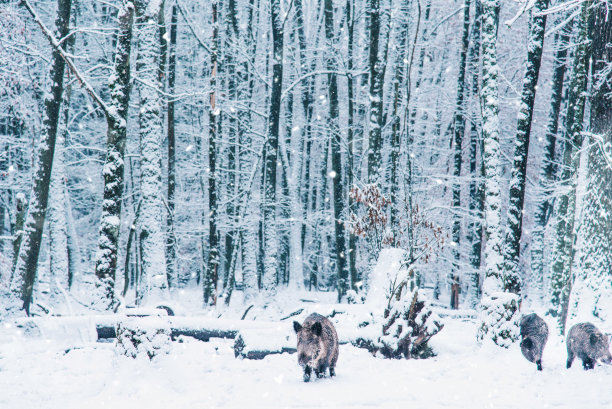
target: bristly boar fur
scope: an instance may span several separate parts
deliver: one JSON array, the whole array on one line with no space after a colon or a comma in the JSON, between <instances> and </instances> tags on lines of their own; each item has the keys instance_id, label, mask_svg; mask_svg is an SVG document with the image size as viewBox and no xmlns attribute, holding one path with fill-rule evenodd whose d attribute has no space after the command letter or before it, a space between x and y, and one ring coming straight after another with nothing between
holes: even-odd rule
<instances>
[{"instance_id":1,"label":"bristly boar fur","mask_svg":"<svg viewBox=\"0 0 612 409\"><path fill-rule=\"evenodd\" d=\"M581 359L585 370L593 369L596 362L601 360L607 363L612 363L612 357L609 350L609 340L607 336L602 333L591 323L580 323L573 326L570 330L567 337L567 351L568 355L567 362L567 368L570 368L575 357Z\"/></svg>"},{"instance_id":2,"label":"bristly boar fur","mask_svg":"<svg viewBox=\"0 0 612 409\"><path fill-rule=\"evenodd\" d=\"M328 368L331 377L335 376L335 368L339 353L338 344L338 337L335 329L332 323L325 317L317 313L313 313L306 318L303 324L300 324L296 321L293 322L294 329L297 335L297 345L298 361L304 370L304 382L308 382L313 370L318 378L323 377Z\"/></svg>"},{"instance_id":3,"label":"bristly boar fur","mask_svg":"<svg viewBox=\"0 0 612 409\"><path fill-rule=\"evenodd\" d=\"M520 328L521 342L520 344L522 353L527 360L536 364L539 371L543 370L541 362L543 350L547 341L548 335L548 327L546 323L541 317L534 313L526 315L521 319Z\"/></svg>"}]
</instances>

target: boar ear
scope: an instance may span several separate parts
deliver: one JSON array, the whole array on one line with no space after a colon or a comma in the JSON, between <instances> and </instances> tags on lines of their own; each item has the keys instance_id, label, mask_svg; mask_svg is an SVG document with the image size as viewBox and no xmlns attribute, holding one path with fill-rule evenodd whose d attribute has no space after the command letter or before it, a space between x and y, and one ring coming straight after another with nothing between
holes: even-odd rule
<instances>
[{"instance_id":1,"label":"boar ear","mask_svg":"<svg viewBox=\"0 0 612 409\"><path fill-rule=\"evenodd\" d=\"M599 338L598 335L593 333L593 334L590 335L589 340L591 345L596 345L597 343Z\"/></svg>"},{"instance_id":2,"label":"boar ear","mask_svg":"<svg viewBox=\"0 0 612 409\"><path fill-rule=\"evenodd\" d=\"M293 324L294 331L297 333L301 330L302 326L296 321L294 321Z\"/></svg>"},{"instance_id":3,"label":"boar ear","mask_svg":"<svg viewBox=\"0 0 612 409\"><path fill-rule=\"evenodd\" d=\"M314 334L318 336L320 336L322 332L322 326L320 322L316 322L312 325L311 329Z\"/></svg>"}]
</instances>

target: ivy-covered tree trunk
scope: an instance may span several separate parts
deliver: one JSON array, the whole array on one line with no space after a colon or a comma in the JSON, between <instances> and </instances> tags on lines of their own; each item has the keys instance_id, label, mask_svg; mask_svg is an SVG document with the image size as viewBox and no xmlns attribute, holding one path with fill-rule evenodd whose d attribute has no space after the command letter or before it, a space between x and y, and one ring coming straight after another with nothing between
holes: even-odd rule
<instances>
[{"instance_id":1,"label":"ivy-covered tree trunk","mask_svg":"<svg viewBox=\"0 0 612 409\"><path fill-rule=\"evenodd\" d=\"M162 128L161 100L158 90L160 86L158 71L160 54L159 32L158 21L161 3L139 0L136 4L136 12L138 27L137 33L139 50L137 65L139 79L138 86L140 96L139 105L139 128L141 163L140 162L141 211L139 216L141 256L141 278L137 300L138 304L146 304L149 300L153 301L159 298L167 298L167 282L165 244L163 233L163 215L165 210L162 200L161 160L162 156L161 142Z\"/></svg>"},{"instance_id":2,"label":"ivy-covered tree trunk","mask_svg":"<svg viewBox=\"0 0 612 409\"><path fill-rule=\"evenodd\" d=\"M130 61L133 17L134 7L131 1L125 1L118 14L119 24L119 31L117 37L113 74L109 81L111 99L110 106L116 116L111 115L107 117L107 152L103 169L104 188L95 271L100 300L102 309L109 309L114 307L114 286L117 267L119 238L121 226L121 210L123 198L124 178L124 158L127 134L127 124L130 90Z\"/></svg>"},{"instance_id":3,"label":"ivy-covered tree trunk","mask_svg":"<svg viewBox=\"0 0 612 409\"><path fill-rule=\"evenodd\" d=\"M521 295L521 275L519 269L519 262L526 181L527 162L531 131L531 126L543 47L546 22L546 16L541 13L548 8L549 0L536 0L530 16L527 50L528 49L521 99L519 106L517 129L514 146L514 152L506 230L504 286L504 290Z\"/></svg>"},{"instance_id":4,"label":"ivy-covered tree trunk","mask_svg":"<svg viewBox=\"0 0 612 409\"><path fill-rule=\"evenodd\" d=\"M518 308L519 300L517 295L503 291L504 278L502 246L503 242L501 227L501 196L500 185L501 173L499 131L499 106L497 48L497 32L499 17L499 0L482 0L482 87L481 92L485 174L485 200L484 204L486 245L485 252L485 276L483 287L481 322L478 334L478 339L491 338L498 346L507 347L519 338L519 315Z\"/></svg>"},{"instance_id":5,"label":"ivy-covered tree trunk","mask_svg":"<svg viewBox=\"0 0 612 409\"><path fill-rule=\"evenodd\" d=\"M577 322L595 317L607 322L612 316L610 309L612 298L612 187L610 183L612 179L612 78L612 20L604 2L600 2L594 6L593 14L592 45L592 77L593 89L590 105L590 128L591 132L588 155L587 184L581 228L579 232L581 239L580 258L575 281L572 291L569 309L571 322Z\"/></svg>"},{"instance_id":6,"label":"ivy-covered tree trunk","mask_svg":"<svg viewBox=\"0 0 612 409\"><path fill-rule=\"evenodd\" d=\"M461 217L459 213L459 209L461 205L461 186L460 181L463 158L462 151L465 128L464 103L466 65L469 40L470 16L470 0L464 0L463 27L459 65L459 73L457 81L457 93L455 109L453 141L454 149L453 158L453 178L452 199L453 217L452 236L453 256L454 260L453 271L451 274L451 280L454 284L452 288L458 288L460 268ZM458 309L458 293L451 297L451 308Z\"/></svg>"},{"instance_id":7,"label":"ivy-covered tree trunk","mask_svg":"<svg viewBox=\"0 0 612 409\"><path fill-rule=\"evenodd\" d=\"M27 215L25 220L23 237L20 244L17 262L12 277L10 287L15 298L22 301L22 307L28 315L36 277L40 249L48 202L49 190L62 98L65 62L59 51L54 49L52 56L52 62L49 75L50 79L51 89L44 102L45 107L44 111L43 128L36 156L36 171L34 175L33 185L29 200ZM71 0L58 0L58 7L55 25L55 38L63 38L68 34L71 11Z\"/></svg>"},{"instance_id":8,"label":"ivy-covered tree trunk","mask_svg":"<svg viewBox=\"0 0 612 409\"><path fill-rule=\"evenodd\" d=\"M545 145L543 150L544 154L539 174L538 185L537 205L534 216L534 226L531 236L531 262L530 295L534 298L542 298L544 272L544 239L546 226L551 212L551 201L549 196L551 192L555 174L555 153L561 104L563 96L563 87L567 63L567 50L574 20L570 20L556 36L555 41L556 49L552 80L551 105L547 127Z\"/></svg>"},{"instance_id":9,"label":"ivy-covered tree trunk","mask_svg":"<svg viewBox=\"0 0 612 409\"><path fill-rule=\"evenodd\" d=\"M588 76L591 53L591 37L590 28L592 21L591 1L584 1L581 12L577 46L574 58L573 74L569 89L568 108L565 125L567 136L563 161L563 168L561 180L564 185L564 192L557 200L557 218L555 228L555 240L552 257L553 262L551 274L551 306L549 313L558 319L560 330L564 333L570 292L573 279L571 271L573 262L574 244L574 227L576 215L576 189L583 139L582 135Z\"/></svg>"}]
</instances>

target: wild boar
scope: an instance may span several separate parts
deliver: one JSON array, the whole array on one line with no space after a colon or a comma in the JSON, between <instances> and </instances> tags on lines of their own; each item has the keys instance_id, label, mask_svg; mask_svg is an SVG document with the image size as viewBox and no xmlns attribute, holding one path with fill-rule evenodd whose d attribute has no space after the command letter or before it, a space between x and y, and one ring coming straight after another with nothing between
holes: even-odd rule
<instances>
[{"instance_id":1,"label":"wild boar","mask_svg":"<svg viewBox=\"0 0 612 409\"><path fill-rule=\"evenodd\" d=\"M536 364L539 371L543 370L541 361L543 350L546 344L548 336L548 327L546 323L541 317L534 313L526 315L521 319L520 328L521 342L520 344L522 353L527 360Z\"/></svg>"},{"instance_id":2,"label":"wild boar","mask_svg":"<svg viewBox=\"0 0 612 409\"><path fill-rule=\"evenodd\" d=\"M567 368L570 368L576 356L581 359L585 370L593 369L596 362L600 360L608 363L612 363L612 356L609 350L609 340L607 336L602 333L591 323L580 323L573 326L570 330L567 337L567 351L568 355L567 362Z\"/></svg>"},{"instance_id":3,"label":"wild boar","mask_svg":"<svg viewBox=\"0 0 612 409\"><path fill-rule=\"evenodd\" d=\"M335 376L335 368L339 353L337 333L332 323L325 317L317 313L313 313L306 318L302 325L296 321L293 322L294 329L297 335L297 344L298 362L304 371L304 383L309 381L313 370L318 378L323 377L328 368L330 377Z\"/></svg>"}]
</instances>

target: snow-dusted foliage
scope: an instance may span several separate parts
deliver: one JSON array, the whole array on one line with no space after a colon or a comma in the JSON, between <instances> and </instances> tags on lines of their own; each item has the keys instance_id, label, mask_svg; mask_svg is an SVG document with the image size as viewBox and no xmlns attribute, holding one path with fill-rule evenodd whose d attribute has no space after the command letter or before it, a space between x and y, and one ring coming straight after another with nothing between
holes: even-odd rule
<instances>
[{"instance_id":1,"label":"snow-dusted foliage","mask_svg":"<svg viewBox=\"0 0 612 409\"><path fill-rule=\"evenodd\" d=\"M368 292L365 303L372 313L372 319L360 324L361 327L371 327L366 331L370 336L361 337L354 341L355 345L366 348L373 353L379 353L388 358L426 358L433 355L433 351L428 346L428 341L442 329L443 325L437 314L432 310L428 300L416 285L415 272L411 265L407 264L408 256L407 251L400 249L386 249L381 251L378 261L372 272Z\"/></svg>"},{"instance_id":2,"label":"snow-dusted foliage","mask_svg":"<svg viewBox=\"0 0 612 409\"><path fill-rule=\"evenodd\" d=\"M496 344L502 347L507 348L519 339L520 335L520 316L519 306L520 300L518 295L512 293L499 291L499 292L490 293L482 300L481 304L480 325L477 336L479 340L490 339Z\"/></svg>"},{"instance_id":3,"label":"snow-dusted foliage","mask_svg":"<svg viewBox=\"0 0 612 409\"><path fill-rule=\"evenodd\" d=\"M153 359L155 356L167 354L171 351L172 346L170 325L165 321L153 318L147 319L131 320L127 319L120 321L115 327L117 338L115 344L115 350L117 354L132 358L144 358Z\"/></svg>"}]
</instances>

